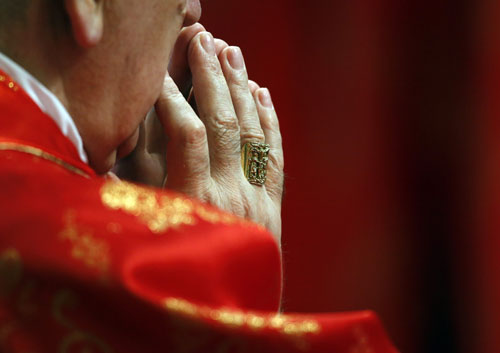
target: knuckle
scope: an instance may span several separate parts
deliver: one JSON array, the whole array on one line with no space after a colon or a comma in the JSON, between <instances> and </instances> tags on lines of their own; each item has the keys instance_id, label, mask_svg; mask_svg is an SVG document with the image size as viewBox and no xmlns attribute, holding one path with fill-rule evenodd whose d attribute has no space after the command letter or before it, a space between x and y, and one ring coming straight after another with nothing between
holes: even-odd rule
<instances>
[{"instance_id":1,"label":"knuckle","mask_svg":"<svg viewBox=\"0 0 500 353\"><path fill-rule=\"evenodd\" d=\"M215 137L214 146L215 144L215 149L211 150L212 153L222 157L221 158L225 159L228 157L239 156L240 151L241 147L239 138L235 138L235 134L230 134L226 132L220 131L221 132L216 132ZM223 154L220 153L223 152Z\"/></svg>"},{"instance_id":2,"label":"knuckle","mask_svg":"<svg viewBox=\"0 0 500 353\"><path fill-rule=\"evenodd\" d=\"M236 115L233 111L222 111L217 114L212 118L206 121L211 121L215 130L223 132L230 131L239 131L239 124Z\"/></svg>"},{"instance_id":3,"label":"knuckle","mask_svg":"<svg viewBox=\"0 0 500 353\"><path fill-rule=\"evenodd\" d=\"M254 127L249 129L245 129L245 131L242 131L240 135L242 141L265 141L265 137L261 129Z\"/></svg>"},{"instance_id":4,"label":"knuckle","mask_svg":"<svg viewBox=\"0 0 500 353\"><path fill-rule=\"evenodd\" d=\"M202 145L206 142L207 138L206 127L200 122L196 122L192 124L187 124L183 127L181 135L184 144L193 146Z\"/></svg>"}]
</instances>

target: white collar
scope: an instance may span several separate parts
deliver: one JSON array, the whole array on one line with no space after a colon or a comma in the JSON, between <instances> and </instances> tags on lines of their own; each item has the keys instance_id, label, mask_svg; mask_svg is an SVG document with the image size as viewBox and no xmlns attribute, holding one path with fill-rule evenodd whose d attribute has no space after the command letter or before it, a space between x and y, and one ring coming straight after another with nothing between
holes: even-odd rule
<instances>
[{"instance_id":1,"label":"white collar","mask_svg":"<svg viewBox=\"0 0 500 353\"><path fill-rule=\"evenodd\" d=\"M44 113L51 117L58 126L63 134L75 145L80 158L84 163L88 163L88 159L83 147L83 141L74 122L69 113L57 97L40 82L23 68L0 52L0 68L18 84L19 84L28 95Z\"/></svg>"}]
</instances>

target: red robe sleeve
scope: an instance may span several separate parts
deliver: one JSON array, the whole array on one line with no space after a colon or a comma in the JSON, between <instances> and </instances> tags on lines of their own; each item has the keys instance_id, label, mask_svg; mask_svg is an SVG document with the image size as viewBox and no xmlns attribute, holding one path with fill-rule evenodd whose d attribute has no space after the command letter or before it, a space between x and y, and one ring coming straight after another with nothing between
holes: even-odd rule
<instances>
[{"instance_id":1,"label":"red robe sleeve","mask_svg":"<svg viewBox=\"0 0 500 353\"><path fill-rule=\"evenodd\" d=\"M73 179L53 181L42 176L19 198L19 190L28 188L26 182L18 176L11 181L8 194L17 190L16 195L2 195L2 200L10 200L3 213L0 252L2 299L0 309L0 321L7 332L2 343L7 352L44 352L67 351L85 347L106 352L150 352L162 350L176 352L278 352L299 351L322 352L394 352L375 316L370 312L330 315L278 315L281 276L279 251L271 236L262 228L178 195L147 189L126 183L91 181L75 183Z\"/></svg>"},{"instance_id":2,"label":"red robe sleeve","mask_svg":"<svg viewBox=\"0 0 500 353\"><path fill-rule=\"evenodd\" d=\"M281 261L279 248L270 234L259 226L173 192L148 188L124 182L107 181L94 175L88 167L76 161L75 151L53 123L12 86L0 90L0 163L0 351L8 353L97 352L111 353L184 352L292 352L385 353L396 352L375 315L370 312L335 314L278 314L281 288Z\"/></svg>"}]
</instances>

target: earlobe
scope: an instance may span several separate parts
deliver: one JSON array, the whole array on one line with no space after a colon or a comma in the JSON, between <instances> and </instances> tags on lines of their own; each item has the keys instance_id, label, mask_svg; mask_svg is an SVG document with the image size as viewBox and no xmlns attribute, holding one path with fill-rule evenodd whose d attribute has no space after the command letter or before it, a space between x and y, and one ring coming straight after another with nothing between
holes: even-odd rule
<instances>
[{"instance_id":1,"label":"earlobe","mask_svg":"<svg viewBox=\"0 0 500 353\"><path fill-rule=\"evenodd\" d=\"M79 45L84 48L89 48L94 46L100 42L103 34L103 11L102 0L65 0L65 7L69 17L71 24L74 38Z\"/></svg>"}]
</instances>

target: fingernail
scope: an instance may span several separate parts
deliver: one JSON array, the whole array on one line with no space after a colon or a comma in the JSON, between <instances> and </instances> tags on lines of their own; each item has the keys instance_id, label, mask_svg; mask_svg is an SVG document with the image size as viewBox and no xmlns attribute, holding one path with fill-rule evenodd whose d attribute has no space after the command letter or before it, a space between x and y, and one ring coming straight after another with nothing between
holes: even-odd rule
<instances>
[{"instance_id":1,"label":"fingernail","mask_svg":"<svg viewBox=\"0 0 500 353\"><path fill-rule=\"evenodd\" d=\"M216 54L214 42L214 38L213 37L210 33L206 32L206 33L201 34L201 43L204 50L210 55L214 55Z\"/></svg>"},{"instance_id":2,"label":"fingernail","mask_svg":"<svg viewBox=\"0 0 500 353\"><path fill-rule=\"evenodd\" d=\"M258 94L259 100L261 104L262 105L267 108L273 108L273 104L269 90L267 88L263 88L261 89L260 89Z\"/></svg>"},{"instance_id":3,"label":"fingernail","mask_svg":"<svg viewBox=\"0 0 500 353\"><path fill-rule=\"evenodd\" d=\"M236 70L240 70L244 68L244 61L241 50L239 47L231 47L229 50L227 55L228 61L231 67Z\"/></svg>"}]
</instances>

